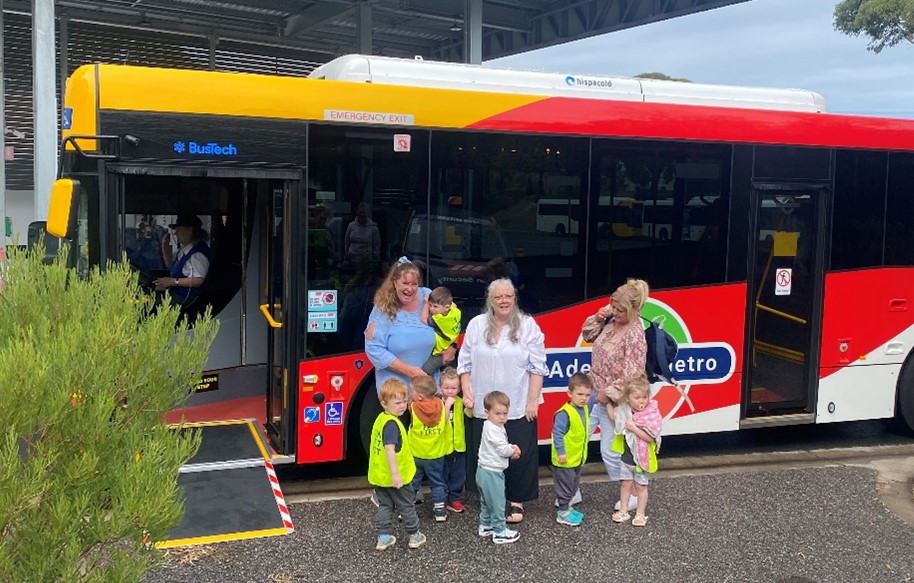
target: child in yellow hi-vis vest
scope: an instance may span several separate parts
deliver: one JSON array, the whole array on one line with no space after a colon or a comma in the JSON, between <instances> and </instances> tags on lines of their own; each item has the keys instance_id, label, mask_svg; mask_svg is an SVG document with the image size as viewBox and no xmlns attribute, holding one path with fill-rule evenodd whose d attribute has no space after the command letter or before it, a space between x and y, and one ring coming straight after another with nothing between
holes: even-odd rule
<instances>
[{"instance_id":1,"label":"child in yellow hi-vis vest","mask_svg":"<svg viewBox=\"0 0 914 583\"><path fill-rule=\"evenodd\" d=\"M616 408L614 421L616 434L611 449L621 454L620 510L612 515L612 521L619 523L629 520L628 506L633 487L637 500L636 514L632 522L633 526L644 527L647 521L646 508L648 497L649 474L657 471L657 455L661 441L662 419L657 402L650 399L650 385L644 372L622 381L622 398Z\"/></svg>"},{"instance_id":2,"label":"child in yellow hi-vis vest","mask_svg":"<svg viewBox=\"0 0 914 583\"><path fill-rule=\"evenodd\" d=\"M446 486L446 509L456 513L461 513L465 511L465 506L460 502L460 497L464 489L466 478L466 447L465 424L465 411L462 400L459 396L460 388L459 376L453 367L447 367L441 371L439 378L440 391L444 399L446 416L445 435L445 440L447 444L447 452L444 459L444 479Z\"/></svg>"},{"instance_id":3,"label":"child in yellow hi-vis vest","mask_svg":"<svg viewBox=\"0 0 914 583\"><path fill-rule=\"evenodd\" d=\"M445 439L446 413L443 400L437 393L438 389L434 379L429 376L415 376L410 383L412 395L409 407L411 414L411 423L408 435L409 444L415 460L416 472L412 482L413 490L418 493L423 477L427 477L430 485L434 516L437 522L446 521L447 517L445 505L446 499L446 487L444 479L444 468L447 443Z\"/></svg>"},{"instance_id":4,"label":"child in yellow hi-vis vest","mask_svg":"<svg viewBox=\"0 0 914 583\"><path fill-rule=\"evenodd\" d=\"M593 390L593 385L589 377L582 373L574 373L569 380L568 393L569 401L556 412L553 421L552 444L552 458L554 485L556 492L557 509L556 521L561 525L580 526L584 514L570 506L572 498L579 491L582 467L587 457L590 412L588 406Z\"/></svg>"},{"instance_id":5,"label":"child in yellow hi-vis vest","mask_svg":"<svg viewBox=\"0 0 914 583\"><path fill-rule=\"evenodd\" d=\"M439 286L430 293L426 307L427 313L423 313L422 320L427 322L434 329L436 337L436 343L432 353L422 367L427 374L432 375L439 371L444 364L442 353L452 346L456 346L456 342L461 330L461 311L453 300L452 294L447 287Z\"/></svg>"},{"instance_id":6,"label":"child in yellow hi-vis vest","mask_svg":"<svg viewBox=\"0 0 914 583\"><path fill-rule=\"evenodd\" d=\"M414 506L415 494L411 482L416 472L416 467L405 428L398 418L406 412L408 401L408 390L405 384L397 379L389 379L381 385L379 397L383 410L376 419L372 429L369 461L368 480L374 487L374 499L379 503L376 522L378 534L376 549L382 551L394 545L397 539L390 533L398 513L402 518L403 525L409 534L409 548L418 548L426 542L426 536L419 531L419 520Z\"/></svg>"}]
</instances>

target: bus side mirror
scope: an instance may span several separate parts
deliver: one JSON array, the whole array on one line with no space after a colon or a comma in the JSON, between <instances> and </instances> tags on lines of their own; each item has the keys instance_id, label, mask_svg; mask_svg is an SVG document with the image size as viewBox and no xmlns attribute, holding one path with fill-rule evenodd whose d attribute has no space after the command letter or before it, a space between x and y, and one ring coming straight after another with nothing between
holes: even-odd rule
<instances>
[{"instance_id":1,"label":"bus side mirror","mask_svg":"<svg viewBox=\"0 0 914 583\"><path fill-rule=\"evenodd\" d=\"M47 232L57 237L68 239L72 239L75 235L80 186L79 181L71 179L57 179L52 186L47 223Z\"/></svg>"}]
</instances>

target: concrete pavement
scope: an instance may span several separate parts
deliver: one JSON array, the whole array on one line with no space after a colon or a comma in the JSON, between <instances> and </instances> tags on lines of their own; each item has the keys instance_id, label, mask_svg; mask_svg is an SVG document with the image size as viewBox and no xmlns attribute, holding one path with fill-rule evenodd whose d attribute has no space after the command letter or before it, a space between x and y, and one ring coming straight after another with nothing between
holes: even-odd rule
<instances>
[{"instance_id":1,"label":"concrete pavement","mask_svg":"<svg viewBox=\"0 0 914 583\"><path fill-rule=\"evenodd\" d=\"M464 582L609 580L614 583L629 581L849 582L854 581L891 582L914 581L914 503L910 494L914 479L914 445L670 459L652 483L646 528L611 523L609 506L618 497L618 487L605 481L600 465L590 465L583 486L585 523L577 529L556 524L552 488L541 479L540 499L527 505L526 520L520 525L521 539L513 545L496 546L476 535L478 503L474 496L466 496L467 514L451 515L446 523L434 523L429 504L419 506L422 529L430 540L423 549L408 550L402 531L396 547L382 553L374 551L374 507L368 502L364 479L352 480L353 489L344 491L347 481L334 480L334 496L316 490L320 484L307 483L308 492L286 490L297 532L289 536L222 543L170 551L167 564L145 578L148 583L189 581L221 583L255 581L364 582L456 581Z\"/></svg>"}]
</instances>

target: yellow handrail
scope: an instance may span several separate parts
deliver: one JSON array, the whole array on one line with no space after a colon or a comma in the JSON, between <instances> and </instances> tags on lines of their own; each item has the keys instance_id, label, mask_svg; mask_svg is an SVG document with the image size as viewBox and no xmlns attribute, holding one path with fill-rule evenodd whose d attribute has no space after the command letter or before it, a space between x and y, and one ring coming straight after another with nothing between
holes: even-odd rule
<instances>
[{"instance_id":1,"label":"yellow handrail","mask_svg":"<svg viewBox=\"0 0 914 583\"><path fill-rule=\"evenodd\" d=\"M756 305L757 308L780 317L805 325L808 323L805 319L780 311L757 302Z\"/></svg>"},{"instance_id":2,"label":"yellow handrail","mask_svg":"<svg viewBox=\"0 0 914 583\"><path fill-rule=\"evenodd\" d=\"M281 308L281 304L261 304L260 309L269 324L273 328L282 328L282 323L275 321L270 312L271 308L275 309L277 308Z\"/></svg>"}]
</instances>

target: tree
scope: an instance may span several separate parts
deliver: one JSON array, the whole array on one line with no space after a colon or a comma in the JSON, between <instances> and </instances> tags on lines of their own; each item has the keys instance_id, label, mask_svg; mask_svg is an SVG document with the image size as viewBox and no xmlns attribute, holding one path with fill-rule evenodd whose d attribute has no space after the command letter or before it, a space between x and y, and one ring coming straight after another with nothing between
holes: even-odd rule
<instances>
[{"instance_id":1,"label":"tree","mask_svg":"<svg viewBox=\"0 0 914 583\"><path fill-rule=\"evenodd\" d=\"M914 0L843 0L836 5L834 12L834 29L850 36L858 36L862 34L870 38L867 49L879 54L884 48L894 46L903 41L914 43Z\"/></svg>"},{"instance_id":2,"label":"tree","mask_svg":"<svg viewBox=\"0 0 914 583\"><path fill-rule=\"evenodd\" d=\"M52 263L44 265L44 248L25 253L12 249L4 267L0 306L0 530L0 581L138 581L162 556L150 544L165 537L183 515L183 502L176 482L180 466L192 457L200 443L196 432L172 430L164 423L164 413L182 404L198 379L217 325L207 317L198 319L192 332L186 332L182 323L175 334L176 310L164 305L152 311L148 297L139 291L135 276L125 264L109 264L104 272L94 269L85 280L66 267L67 249Z\"/></svg>"}]
</instances>

